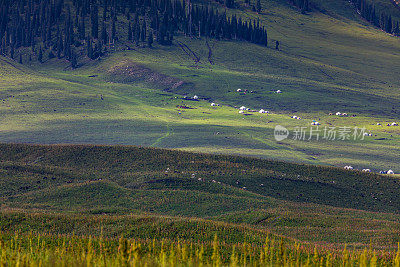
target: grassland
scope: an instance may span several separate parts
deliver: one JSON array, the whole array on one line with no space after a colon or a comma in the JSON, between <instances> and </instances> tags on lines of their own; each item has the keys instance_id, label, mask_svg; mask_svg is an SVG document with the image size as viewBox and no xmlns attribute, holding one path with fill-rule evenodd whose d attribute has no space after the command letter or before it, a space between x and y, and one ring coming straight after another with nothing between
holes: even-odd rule
<instances>
[{"instance_id":1,"label":"grassland","mask_svg":"<svg viewBox=\"0 0 400 267\"><path fill-rule=\"evenodd\" d=\"M206 40L179 36L175 39L188 45L202 59L197 65L178 46L147 48L116 46L103 58L92 62L80 56L80 67L74 71L62 60L52 59L43 63L25 62L23 66L8 58L0 58L0 207L0 265L32 264L77 266L86 265L217 265L221 263L234 265L319 265L398 265L400 261L397 247L400 239L399 176L343 170L345 165L377 171L392 169L399 174L400 128L385 125L399 120L400 83L399 78L400 40L370 26L357 15L348 1L313 0L313 11L303 15L284 1L262 0L263 11L258 15L242 5L239 9L226 11L247 18L259 18L269 28L270 48L245 43L208 40L213 50L213 64L209 64ZM273 137L275 125L282 125L293 131L295 127L309 127L312 120L320 121L322 127L365 127L371 135L362 140L286 140L278 142ZM397 17L399 13L385 0L375 0L377 7ZM254 109L267 109L269 114L249 112L245 115L237 114L241 105ZM126 35L125 18L119 18L118 33ZM26 145L9 143L54 144L82 144L78 145ZM276 39L282 44L279 52L272 48ZM329 115L338 111L350 114L342 117ZM238 88L249 90L246 94L235 92ZM300 116L303 120L293 120L292 115ZM189 98L199 95L199 102ZM221 105L211 108L212 101Z\"/></svg>"},{"instance_id":2,"label":"grassland","mask_svg":"<svg viewBox=\"0 0 400 267\"><path fill-rule=\"evenodd\" d=\"M384 176L337 168L278 162L245 157L196 154L180 151L124 146L54 145L50 146L2 144L0 158L0 264L15 265L51 266L64 264L70 266L142 266L146 264L152 266L200 265L207 266L236 266L317 265L322 264L330 266L345 265L372 266L397 265L400 255L397 248L400 237L400 220L398 207L399 179L395 176Z\"/></svg>"},{"instance_id":3,"label":"grassland","mask_svg":"<svg viewBox=\"0 0 400 267\"><path fill-rule=\"evenodd\" d=\"M267 48L240 42L212 41L214 66L207 61L208 50L204 40L177 37L202 58L198 66L177 46L124 50L125 46L114 47L106 57L98 61L80 60L81 67L76 70L69 69L66 62L54 59L41 64L27 61L24 66L5 58L1 58L0 99L1 120L0 129L0 142L48 143L125 144L181 149L188 151L245 155L296 162L338 166L352 165L357 168L369 168L375 171L392 169L399 173L399 128L385 126L399 119L399 82L397 78L400 45L398 40L362 22L354 13L347 1L326 1L322 4L328 12L314 11L304 15L281 1L262 1L263 11L258 18L269 27L271 48ZM310 126L311 120L319 120L323 126L364 127L374 135L363 141L346 141L324 142L287 140L277 143L273 136L273 128L279 124L292 130L297 126ZM240 116L234 106L243 106L255 109L265 108L272 114ZM230 11L246 18L256 18L256 14L245 8ZM154 82L139 74L146 68L157 77L164 77ZM335 117L327 114L338 111L348 113L357 117ZM206 99L197 102L182 99L182 95L195 96ZM167 79L184 82L183 86L172 88ZM275 51L272 47L275 39L281 42L281 51ZM124 19L120 18L119 34L125 34ZM256 93L236 93L237 88L247 89ZM217 108L210 108L211 100L222 105ZM290 119L291 114L303 117L301 121ZM179 109L182 104L193 109ZM282 90L283 94L274 94L275 90ZM132 74L125 69L138 71ZM379 121L384 126L376 126Z\"/></svg>"},{"instance_id":4,"label":"grassland","mask_svg":"<svg viewBox=\"0 0 400 267\"><path fill-rule=\"evenodd\" d=\"M325 244L342 249L345 244L358 248L371 244L377 249L394 248L400 238L398 208L399 178L358 172L350 172L330 167L320 167L230 156L220 156L154 149L117 146L61 146L1 145L1 207L3 211L34 211L52 213L95 215L105 214L118 216L126 214L192 217L250 226L305 242ZM1 225L10 231L28 228L31 223L25 220L8 223L6 218ZM75 223L65 223L67 228L62 231L56 226L54 233L87 231L87 226L74 229ZM47 223L32 224L32 230L45 230Z\"/></svg>"},{"instance_id":5,"label":"grassland","mask_svg":"<svg viewBox=\"0 0 400 267\"><path fill-rule=\"evenodd\" d=\"M56 266L62 265L75 266L189 266L305 266L354 266L397 266L400 260L400 251L390 253L368 249L351 251L346 248L339 250L324 250L271 234L261 230L257 230L246 227L206 221L202 220L186 220L170 218L154 218L147 216L109 217L102 216L92 217L77 217L54 215L50 216L42 214L27 215L14 213L1 214L0 223L18 222L19 226L24 225L30 227L12 234L8 232L0 232L0 264L5 265ZM109 235L110 225L117 224L121 228L121 222L126 224L127 236L118 238ZM74 224L75 228L84 227L85 235L77 235L72 233L60 234L69 228L67 223ZM51 230L43 233L32 232L31 227L35 226L44 227L40 223L52 225ZM100 233L93 231L93 224L97 226L101 225ZM114 227L114 234L121 235L120 229ZM53 235L53 231L61 231Z\"/></svg>"}]
</instances>

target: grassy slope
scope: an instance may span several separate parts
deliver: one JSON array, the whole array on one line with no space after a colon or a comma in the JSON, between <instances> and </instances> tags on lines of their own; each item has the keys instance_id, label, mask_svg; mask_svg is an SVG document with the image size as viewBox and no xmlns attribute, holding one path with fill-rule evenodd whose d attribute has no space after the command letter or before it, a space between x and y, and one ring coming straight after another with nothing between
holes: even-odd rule
<instances>
[{"instance_id":1,"label":"grassy slope","mask_svg":"<svg viewBox=\"0 0 400 267\"><path fill-rule=\"evenodd\" d=\"M282 51L236 42L212 42L215 65L211 66L206 59L208 52L203 40L192 40L180 38L203 58L198 69L193 67L193 62L177 46L114 52L103 61L87 64L74 72L65 68L65 63L52 60L42 65L32 64L31 68L41 72L35 73L28 69L6 59L1 60L1 68L7 75L1 75L0 107L2 114L0 140L4 142L62 143L129 144L185 149L191 151L230 153L302 162L343 166L349 164L359 168L392 169L399 171L398 158L399 129L375 126L376 122L392 122L399 118L398 105L400 94L397 76L400 44L398 40L364 24L355 15L347 1L326 1L322 4L328 12L315 12L303 15L282 1L263 1L264 12L260 16L261 21L268 25L272 44L277 38L281 43ZM185 102L196 109L183 111L179 114L175 106L182 103L176 94L163 92L158 88L141 82L130 84L116 83L114 78L103 73L127 58L165 74L179 78L193 84L173 93L197 95L228 105L212 110L207 102ZM273 128L278 124L292 128L296 126L308 126L312 119L317 119L325 125L367 127L375 136L363 142L301 142L289 140L279 143L275 142L272 135ZM253 108L263 108L274 111L273 116L239 116L232 105L244 105ZM326 115L337 111L357 114L357 118L339 118ZM254 94L240 95L234 92L238 88L256 90ZM246 17L256 17L254 13L242 9L237 12ZM287 114L295 114L303 117L304 121L292 121ZM271 93L278 89L283 90L283 94ZM87 77L94 74L100 75L93 78ZM120 32L127 31L120 25Z\"/></svg>"},{"instance_id":2,"label":"grassy slope","mask_svg":"<svg viewBox=\"0 0 400 267\"><path fill-rule=\"evenodd\" d=\"M148 214L204 218L238 224L245 224L258 229L268 230L304 241L326 243L336 246L346 243L357 246L372 241L375 247L394 246L399 238L398 226L399 222L398 178L384 177L332 168L280 163L248 158L194 154L172 151L127 147L65 146L49 146L1 145L0 176L2 210L23 210L73 214ZM365 209L370 211L355 210L347 208Z\"/></svg>"}]
</instances>

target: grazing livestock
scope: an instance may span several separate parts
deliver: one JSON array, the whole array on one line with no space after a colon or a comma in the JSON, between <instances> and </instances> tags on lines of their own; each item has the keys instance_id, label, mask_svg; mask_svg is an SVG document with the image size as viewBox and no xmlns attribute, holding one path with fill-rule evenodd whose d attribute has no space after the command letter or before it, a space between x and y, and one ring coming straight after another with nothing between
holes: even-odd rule
<instances>
[{"instance_id":1,"label":"grazing livestock","mask_svg":"<svg viewBox=\"0 0 400 267\"><path fill-rule=\"evenodd\" d=\"M345 166L344 169L348 170L352 170L355 169L351 166Z\"/></svg>"},{"instance_id":2,"label":"grazing livestock","mask_svg":"<svg viewBox=\"0 0 400 267\"><path fill-rule=\"evenodd\" d=\"M281 94L283 92L281 90L277 90L276 93Z\"/></svg>"},{"instance_id":3,"label":"grazing livestock","mask_svg":"<svg viewBox=\"0 0 400 267\"><path fill-rule=\"evenodd\" d=\"M196 94L193 98L194 100L198 100L198 96Z\"/></svg>"},{"instance_id":4,"label":"grazing livestock","mask_svg":"<svg viewBox=\"0 0 400 267\"><path fill-rule=\"evenodd\" d=\"M363 169L362 172L371 172L371 170L369 169Z\"/></svg>"},{"instance_id":5,"label":"grazing livestock","mask_svg":"<svg viewBox=\"0 0 400 267\"><path fill-rule=\"evenodd\" d=\"M387 174L391 174L389 175L394 174L394 171L393 170L389 170L388 169Z\"/></svg>"}]
</instances>

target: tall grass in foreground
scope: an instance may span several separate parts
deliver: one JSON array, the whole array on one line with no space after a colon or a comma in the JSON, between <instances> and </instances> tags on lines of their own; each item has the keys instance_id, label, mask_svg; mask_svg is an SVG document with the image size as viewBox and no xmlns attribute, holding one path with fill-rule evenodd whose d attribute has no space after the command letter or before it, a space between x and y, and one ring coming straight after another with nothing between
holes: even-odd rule
<instances>
[{"instance_id":1,"label":"tall grass in foreground","mask_svg":"<svg viewBox=\"0 0 400 267\"><path fill-rule=\"evenodd\" d=\"M149 239L139 240L120 238L116 239L84 237L46 234L16 234L0 233L0 266L133 266L400 266L400 250L391 254L379 255L371 249L366 249L362 251L350 251L346 249L340 252L322 252L315 249L311 251L298 244L285 243L285 239L268 236L263 246L246 243L239 243L232 246L226 244L216 236L212 242L189 243L182 240L163 240Z\"/></svg>"}]
</instances>

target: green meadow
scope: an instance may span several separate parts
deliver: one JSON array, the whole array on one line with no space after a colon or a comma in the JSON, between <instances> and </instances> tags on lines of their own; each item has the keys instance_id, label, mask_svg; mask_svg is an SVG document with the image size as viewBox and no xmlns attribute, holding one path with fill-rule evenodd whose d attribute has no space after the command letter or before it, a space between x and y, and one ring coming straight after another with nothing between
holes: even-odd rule
<instances>
[{"instance_id":1,"label":"green meadow","mask_svg":"<svg viewBox=\"0 0 400 267\"><path fill-rule=\"evenodd\" d=\"M1 58L0 101L1 118L0 137L1 142L56 143L125 144L178 149L189 151L243 155L297 162L337 166L350 165L357 168L369 168L375 171L392 169L398 172L399 128L385 125L399 120L399 69L400 45L398 39L367 25L351 13L351 7L345 0L340 6L334 1L325 1L320 8L327 8L329 12L310 12L304 15L281 1L262 1L264 11L258 17L269 28L270 48L245 43L209 40L214 65L208 61L208 49L203 39L176 38L188 46L202 60L196 64L179 46L125 49L124 45L116 45L105 57L95 61L80 60L81 67L72 71L66 63L57 59L48 60L43 64L28 62L23 66L7 58ZM310 141L286 140L277 143L272 133L276 125L282 125L293 131L296 126L309 128L313 120L320 122L321 136L325 127L365 127L369 135L362 141ZM266 109L270 114L251 113L243 116L237 112L241 105L255 110ZM245 18L254 18L257 14L242 8L234 11ZM125 34L124 19L119 20L119 34ZM348 113L348 117L328 116L337 112ZM281 51L274 50L275 39L281 42ZM196 94L201 101L191 101L182 97L192 98ZM219 103L220 107L210 107L211 102ZM302 120L290 119L292 115L299 116ZM178 106L186 106L192 109L183 109ZM237 92L238 88L249 92Z\"/></svg>"},{"instance_id":2,"label":"green meadow","mask_svg":"<svg viewBox=\"0 0 400 267\"><path fill-rule=\"evenodd\" d=\"M400 124L400 39L371 26L357 14L352 4L345 0L311 0L311 11L302 13L283 0L261 0L262 12L256 13L241 0L237 0L239 8L226 10L227 14L247 19L257 19L268 28L269 46L265 47L245 42L175 36L172 46L139 47L127 41L110 46L104 56L90 61L79 49L78 68L72 69L66 60L44 56L44 62L29 61L30 48L18 49L15 59L22 55L24 64L0 55L0 266L293 266L399 266L400 187L400 126L389 126L394 122ZM390 0L371 0L379 12L383 11L399 21L400 11ZM117 22L117 35L128 35L127 18L119 15ZM278 124L290 130L289 138L279 141L273 137ZM324 139L325 131L332 128L336 133L335 140ZM294 135L301 127L306 131L303 140L295 140ZM196 4L210 3L224 12L224 7L215 2L197 0ZM180 48L178 42L186 45L200 60ZM359 133L354 139L354 128L365 129L366 136ZM342 141L340 129L350 130ZM392 169L396 175L377 174ZM251 109L240 114L241 106ZM276 40L280 43L279 50L274 49ZM355 170L344 170L350 164ZM269 113L258 113L261 108ZM348 115L337 116L337 111ZM373 172L362 172L366 167Z\"/></svg>"}]
</instances>

